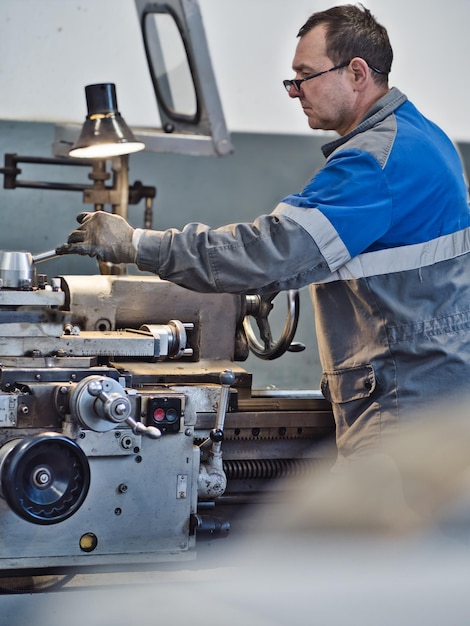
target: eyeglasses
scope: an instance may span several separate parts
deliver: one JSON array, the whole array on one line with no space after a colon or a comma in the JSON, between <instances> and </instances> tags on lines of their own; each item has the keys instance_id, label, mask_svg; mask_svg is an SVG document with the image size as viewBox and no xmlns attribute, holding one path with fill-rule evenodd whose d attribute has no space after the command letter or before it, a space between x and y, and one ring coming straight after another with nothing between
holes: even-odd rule
<instances>
[{"instance_id":1,"label":"eyeglasses","mask_svg":"<svg viewBox=\"0 0 470 626\"><path fill-rule=\"evenodd\" d=\"M301 85L304 82L320 76L327 73L341 69L349 65L350 61L348 61L332 68L328 70L321 71L313 74L302 79L283 80L283 85L288 93L293 86L297 91L300 91ZM367 63L370 69L375 72L379 74L385 74L387 73Z\"/></svg>"},{"instance_id":2,"label":"eyeglasses","mask_svg":"<svg viewBox=\"0 0 470 626\"><path fill-rule=\"evenodd\" d=\"M343 63L328 70L321 71L308 76L302 79L283 80L283 85L288 93L293 86L296 90L296 91L300 91L301 85L304 82L320 76L327 73L341 69L349 65L350 61L346 63Z\"/></svg>"}]
</instances>

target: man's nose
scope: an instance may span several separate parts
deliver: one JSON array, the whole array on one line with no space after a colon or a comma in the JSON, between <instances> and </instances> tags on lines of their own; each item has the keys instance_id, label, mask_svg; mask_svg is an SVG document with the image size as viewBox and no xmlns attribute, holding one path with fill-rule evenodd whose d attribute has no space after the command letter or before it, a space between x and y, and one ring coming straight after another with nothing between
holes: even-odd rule
<instances>
[{"instance_id":1,"label":"man's nose","mask_svg":"<svg viewBox=\"0 0 470 626\"><path fill-rule=\"evenodd\" d=\"M300 91L293 85L291 85L288 92L289 97L294 98L298 98L300 95Z\"/></svg>"}]
</instances>

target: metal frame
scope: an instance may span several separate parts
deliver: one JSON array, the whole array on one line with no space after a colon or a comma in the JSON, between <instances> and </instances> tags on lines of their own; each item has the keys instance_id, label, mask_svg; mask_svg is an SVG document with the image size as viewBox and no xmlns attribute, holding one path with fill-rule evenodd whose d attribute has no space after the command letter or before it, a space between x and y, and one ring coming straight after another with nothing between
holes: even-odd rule
<instances>
[{"instance_id":1,"label":"metal frame","mask_svg":"<svg viewBox=\"0 0 470 626\"><path fill-rule=\"evenodd\" d=\"M135 0L137 15L142 30L146 14L152 13L166 13L174 19L182 38L192 75L197 102L197 116L171 116L153 80L157 105L162 123L162 128L132 128L137 138L145 143L147 151L204 156L223 156L233 152L233 146L227 129L213 70L200 10L198 0L166 0L162 2L151 2L147 0ZM56 156L66 156L71 146L75 141L80 131L80 125L56 125L53 151ZM152 71L149 58L149 71L152 79ZM151 37L158 37L156 29Z\"/></svg>"}]
</instances>

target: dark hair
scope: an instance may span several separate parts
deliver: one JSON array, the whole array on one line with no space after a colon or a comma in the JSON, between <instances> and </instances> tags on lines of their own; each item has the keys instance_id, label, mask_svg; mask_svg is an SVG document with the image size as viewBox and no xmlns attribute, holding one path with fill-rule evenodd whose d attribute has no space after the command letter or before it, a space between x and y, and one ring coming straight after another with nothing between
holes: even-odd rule
<instances>
[{"instance_id":1,"label":"dark hair","mask_svg":"<svg viewBox=\"0 0 470 626\"><path fill-rule=\"evenodd\" d=\"M362 5L342 5L312 14L298 32L298 37L302 37L315 27L324 24L326 28L326 54L336 66L357 57L364 59L373 71L374 80L379 84L387 84L393 58L393 52L386 29L378 23L370 11Z\"/></svg>"}]
</instances>

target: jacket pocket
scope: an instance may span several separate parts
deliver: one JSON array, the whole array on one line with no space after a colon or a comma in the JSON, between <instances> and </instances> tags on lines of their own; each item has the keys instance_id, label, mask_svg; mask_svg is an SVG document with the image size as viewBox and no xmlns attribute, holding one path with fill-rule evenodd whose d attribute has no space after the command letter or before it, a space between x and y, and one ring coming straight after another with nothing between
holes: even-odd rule
<instances>
[{"instance_id":1,"label":"jacket pocket","mask_svg":"<svg viewBox=\"0 0 470 626\"><path fill-rule=\"evenodd\" d=\"M340 369L323 373L321 381L321 390L326 399L330 402L336 404L340 404L358 400L365 399L371 396L375 389L377 384L375 374L372 365L368 364L355 367Z\"/></svg>"}]
</instances>

